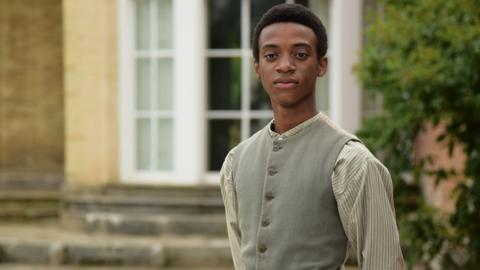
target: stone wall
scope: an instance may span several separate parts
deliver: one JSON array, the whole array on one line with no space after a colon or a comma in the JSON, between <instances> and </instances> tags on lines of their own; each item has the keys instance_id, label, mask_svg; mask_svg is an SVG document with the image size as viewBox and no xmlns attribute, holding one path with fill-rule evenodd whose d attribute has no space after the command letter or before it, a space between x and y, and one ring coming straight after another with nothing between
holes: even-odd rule
<instances>
[{"instance_id":1,"label":"stone wall","mask_svg":"<svg viewBox=\"0 0 480 270\"><path fill-rule=\"evenodd\" d=\"M66 188L94 188L118 181L118 109L117 54L117 0L63 0L64 27L65 87L66 126L65 151L66 160L65 164Z\"/></svg>"},{"instance_id":2,"label":"stone wall","mask_svg":"<svg viewBox=\"0 0 480 270\"><path fill-rule=\"evenodd\" d=\"M62 15L62 0L0 0L0 187L5 186L22 188L31 187L57 187L63 178L64 156L64 121Z\"/></svg>"}]
</instances>

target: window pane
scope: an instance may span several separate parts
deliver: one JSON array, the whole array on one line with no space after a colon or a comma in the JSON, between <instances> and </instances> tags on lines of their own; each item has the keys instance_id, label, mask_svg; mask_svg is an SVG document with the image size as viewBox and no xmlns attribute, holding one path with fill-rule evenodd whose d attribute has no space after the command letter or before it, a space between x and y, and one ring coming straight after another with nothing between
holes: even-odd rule
<instances>
[{"instance_id":1,"label":"window pane","mask_svg":"<svg viewBox=\"0 0 480 270\"><path fill-rule=\"evenodd\" d=\"M271 120L271 118L267 118L269 119L252 119L250 122L250 135L252 135L266 126Z\"/></svg>"},{"instance_id":2,"label":"window pane","mask_svg":"<svg viewBox=\"0 0 480 270\"><path fill-rule=\"evenodd\" d=\"M208 171L216 171L220 170L224 160L229 150L231 149L239 143L241 134L240 129L240 120L209 120L209 144Z\"/></svg>"},{"instance_id":3,"label":"window pane","mask_svg":"<svg viewBox=\"0 0 480 270\"><path fill-rule=\"evenodd\" d=\"M158 110L171 110L173 107L173 82L172 84L173 76L173 62L171 58L162 58L158 60L158 76L156 76L157 83L157 99L158 101L156 106Z\"/></svg>"},{"instance_id":4,"label":"window pane","mask_svg":"<svg viewBox=\"0 0 480 270\"><path fill-rule=\"evenodd\" d=\"M136 92L136 98L137 110L148 110L150 107L150 63L149 59L137 59L136 82L137 89Z\"/></svg>"},{"instance_id":5,"label":"window pane","mask_svg":"<svg viewBox=\"0 0 480 270\"><path fill-rule=\"evenodd\" d=\"M150 0L137 0L136 9L136 43L138 49L148 49L150 41Z\"/></svg>"},{"instance_id":6,"label":"window pane","mask_svg":"<svg viewBox=\"0 0 480 270\"><path fill-rule=\"evenodd\" d=\"M209 48L241 48L240 14L241 9L240 0L208 0L208 16Z\"/></svg>"},{"instance_id":7,"label":"window pane","mask_svg":"<svg viewBox=\"0 0 480 270\"><path fill-rule=\"evenodd\" d=\"M158 144L157 155L158 163L155 169L162 170L169 170L173 169L173 119L158 119Z\"/></svg>"},{"instance_id":8,"label":"window pane","mask_svg":"<svg viewBox=\"0 0 480 270\"><path fill-rule=\"evenodd\" d=\"M151 159L150 161L151 135L151 127L149 119L137 119L136 124L136 129L137 133L136 140L136 150L137 148L136 155L136 168L139 170L146 170L150 169Z\"/></svg>"},{"instance_id":9,"label":"window pane","mask_svg":"<svg viewBox=\"0 0 480 270\"><path fill-rule=\"evenodd\" d=\"M208 62L209 68L209 109L214 110L236 110L240 109L241 101L241 58L210 58Z\"/></svg>"},{"instance_id":10,"label":"window pane","mask_svg":"<svg viewBox=\"0 0 480 270\"><path fill-rule=\"evenodd\" d=\"M287 2L284 0L263 0L261 1L251 1L251 21L250 28L251 26L250 33L252 34L255 27L258 22L263 14L269 9L273 6L279 4Z\"/></svg>"},{"instance_id":11,"label":"window pane","mask_svg":"<svg viewBox=\"0 0 480 270\"><path fill-rule=\"evenodd\" d=\"M156 45L157 48L172 48L172 27L173 29L172 21L173 23L172 17L173 13L172 6L172 0L159 0L157 13L158 23L156 24L158 27Z\"/></svg>"},{"instance_id":12,"label":"window pane","mask_svg":"<svg viewBox=\"0 0 480 270\"><path fill-rule=\"evenodd\" d=\"M252 68L250 83L250 108L253 110L270 110L272 109L270 100L261 83L256 77L254 73Z\"/></svg>"}]
</instances>

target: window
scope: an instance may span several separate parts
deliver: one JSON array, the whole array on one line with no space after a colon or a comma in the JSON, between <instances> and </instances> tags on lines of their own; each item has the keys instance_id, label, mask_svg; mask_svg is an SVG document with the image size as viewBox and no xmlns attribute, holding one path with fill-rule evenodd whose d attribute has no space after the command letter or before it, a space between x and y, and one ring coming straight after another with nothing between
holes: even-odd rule
<instances>
[{"instance_id":1,"label":"window","mask_svg":"<svg viewBox=\"0 0 480 270\"><path fill-rule=\"evenodd\" d=\"M208 48L207 52L208 64L208 171L218 171L228 150L261 128L272 116L270 104L258 82L253 78L252 61L250 46L250 39L253 28L262 13L271 6L285 1L279 0L260 1L238 0L208 0L207 14L208 18Z\"/></svg>"},{"instance_id":2,"label":"window","mask_svg":"<svg viewBox=\"0 0 480 270\"><path fill-rule=\"evenodd\" d=\"M174 64L173 45L173 0L119 0L120 26L120 75L122 127L121 134L121 164L122 178L130 179L140 175L148 175L162 173L170 173L174 168L174 152L173 148L175 119L174 110L173 68Z\"/></svg>"},{"instance_id":3,"label":"window","mask_svg":"<svg viewBox=\"0 0 480 270\"><path fill-rule=\"evenodd\" d=\"M271 119L273 115L268 97L254 75L253 68L253 60L251 50L251 37L255 26L264 12L274 5L284 3L284 0L253 1L249 0L208 0L208 48L207 52L208 62L208 161L208 171L215 171L219 170L228 151L240 142L265 126ZM317 81L317 102L320 110L328 112L328 78L324 78ZM328 1L300 1L304 5L309 6L321 17L328 28Z\"/></svg>"},{"instance_id":4,"label":"window","mask_svg":"<svg viewBox=\"0 0 480 270\"><path fill-rule=\"evenodd\" d=\"M219 170L228 151L237 144L265 126L273 115L268 98L254 74L250 40L253 29L262 14L272 6L286 0L255 1L251 0L214 0L192 1L160 0L119 0L120 76L121 101L120 164L122 181L136 183L154 183L195 184L203 182L217 183ZM321 111L328 112L328 79L321 79L318 83L318 104ZM302 1L302 3L323 12L319 14L327 25L328 4L328 0Z\"/></svg>"}]
</instances>

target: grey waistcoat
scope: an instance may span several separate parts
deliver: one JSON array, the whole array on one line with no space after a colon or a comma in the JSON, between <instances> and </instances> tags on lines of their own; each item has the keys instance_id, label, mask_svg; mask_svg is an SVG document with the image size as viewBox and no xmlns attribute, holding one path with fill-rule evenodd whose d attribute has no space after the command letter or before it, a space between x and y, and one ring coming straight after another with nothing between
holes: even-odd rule
<instances>
[{"instance_id":1,"label":"grey waistcoat","mask_svg":"<svg viewBox=\"0 0 480 270\"><path fill-rule=\"evenodd\" d=\"M244 269L287 270L310 270L314 269L331 270L340 269L346 257L347 239L338 212L336 201L333 193L331 179L336 160L345 143L355 138L354 137L333 127L323 120L318 120L310 126L296 134L282 140L274 139L270 136L266 127L238 146L233 160L233 179L236 188L238 203L238 221L241 241L240 246L240 259Z\"/></svg>"}]
</instances>

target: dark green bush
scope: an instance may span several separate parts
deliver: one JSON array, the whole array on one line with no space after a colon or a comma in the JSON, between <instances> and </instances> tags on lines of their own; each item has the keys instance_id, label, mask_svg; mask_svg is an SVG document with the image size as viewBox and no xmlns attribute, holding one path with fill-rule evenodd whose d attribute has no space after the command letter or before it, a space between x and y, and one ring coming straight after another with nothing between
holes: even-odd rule
<instances>
[{"instance_id":1,"label":"dark green bush","mask_svg":"<svg viewBox=\"0 0 480 270\"><path fill-rule=\"evenodd\" d=\"M356 68L363 88L371 94L383 96L384 114L366 120L358 134L370 148L381 157L391 172L394 183L398 223L407 261L411 265L421 263L427 265L434 257L439 260L444 269L480 269L480 0L457 0L453 1L439 0L382 0L365 35L366 41ZM448 217L443 217L439 212L426 206L418 187L421 175L434 175L440 181L455 173L447 170L427 171L426 165L431 159L415 160L412 154L415 140L425 123L442 124L446 129L437 139L448 143L451 152L455 144L461 147L466 157L465 171L456 173L465 179L456 190L456 210Z\"/></svg>"}]
</instances>

